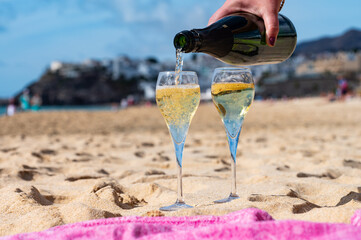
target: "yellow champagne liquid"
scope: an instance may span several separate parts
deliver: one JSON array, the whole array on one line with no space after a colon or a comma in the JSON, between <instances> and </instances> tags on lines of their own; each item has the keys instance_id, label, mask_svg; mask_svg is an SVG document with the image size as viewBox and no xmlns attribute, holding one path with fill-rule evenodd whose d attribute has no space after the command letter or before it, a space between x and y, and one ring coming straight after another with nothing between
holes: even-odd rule
<instances>
[{"instance_id":1,"label":"yellow champagne liquid","mask_svg":"<svg viewBox=\"0 0 361 240\"><path fill-rule=\"evenodd\" d=\"M253 100L255 91L253 83L216 83L212 85L211 93L213 101L220 115L225 126L226 130L230 137L235 138L239 133L241 129L243 122L244 118L248 111Z\"/></svg>"},{"instance_id":2,"label":"yellow champagne liquid","mask_svg":"<svg viewBox=\"0 0 361 240\"><path fill-rule=\"evenodd\" d=\"M200 99L200 89L198 85L186 85L168 86L158 87L156 91L156 101L159 108L166 122L170 132L174 141L178 144L182 143L185 139L190 123L198 107Z\"/></svg>"}]
</instances>

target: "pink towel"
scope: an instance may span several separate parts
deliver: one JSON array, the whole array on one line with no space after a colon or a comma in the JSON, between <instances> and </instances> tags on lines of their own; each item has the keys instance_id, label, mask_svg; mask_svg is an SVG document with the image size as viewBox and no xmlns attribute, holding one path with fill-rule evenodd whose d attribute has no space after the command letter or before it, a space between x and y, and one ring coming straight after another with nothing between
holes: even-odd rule
<instances>
[{"instance_id":1,"label":"pink towel","mask_svg":"<svg viewBox=\"0 0 361 240\"><path fill-rule=\"evenodd\" d=\"M203 216L181 217L157 217L153 218L143 217L126 217L95 220L55 227L41 232L22 234L1 238L1 240L13 240L17 239L26 240L40 240L45 239L63 240L115 239L113 240L132 239L157 239L161 240L170 239L296 239L351 239L361 239L361 232L360 221L361 211L358 211L352 218L353 225L343 224L317 223L298 221L274 221L268 213L258 209L246 209L223 216Z\"/></svg>"},{"instance_id":2,"label":"pink towel","mask_svg":"<svg viewBox=\"0 0 361 240\"><path fill-rule=\"evenodd\" d=\"M361 208L359 211L358 209L352 217L351 220L351 224L353 224L353 225L361 227Z\"/></svg>"}]
</instances>

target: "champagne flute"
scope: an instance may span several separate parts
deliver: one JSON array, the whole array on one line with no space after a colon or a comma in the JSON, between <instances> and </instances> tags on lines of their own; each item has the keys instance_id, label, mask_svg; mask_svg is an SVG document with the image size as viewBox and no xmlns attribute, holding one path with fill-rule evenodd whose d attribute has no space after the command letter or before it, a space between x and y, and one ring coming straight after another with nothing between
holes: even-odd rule
<instances>
[{"instance_id":1,"label":"champagne flute","mask_svg":"<svg viewBox=\"0 0 361 240\"><path fill-rule=\"evenodd\" d=\"M177 163L178 182L177 186L178 196L174 205L159 208L163 211L174 211L185 208L192 208L192 206L186 204L183 199L182 178L182 156L186 137L190 123L198 107L200 99L200 89L197 76L195 72L183 71L179 73L173 72L160 72L158 77L156 91L156 102L164 118L167 125L174 144Z\"/></svg>"},{"instance_id":2,"label":"champagne flute","mask_svg":"<svg viewBox=\"0 0 361 240\"><path fill-rule=\"evenodd\" d=\"M249 68L217 68L214 72L211 91L213 101L222 119L226 132L230 151L232 159L231 164L232 178L231 193L227 198L215 201L215 203L225 203L239 198L236 191L236 155L238 142L243 122L253 100L255 92L252 74Z\"/></svg>"}]
</instances>

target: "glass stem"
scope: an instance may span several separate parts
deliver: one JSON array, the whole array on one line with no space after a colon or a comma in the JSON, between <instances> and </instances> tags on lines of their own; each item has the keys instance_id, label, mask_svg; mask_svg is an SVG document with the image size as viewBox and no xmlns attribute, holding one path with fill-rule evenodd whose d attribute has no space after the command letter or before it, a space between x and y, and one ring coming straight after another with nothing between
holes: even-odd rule
<instances>
[{"instance_id":1,"label":"glass stem","mask_svg":"<svg viewBox=\"0 0 361 240\"><path fill-rule=\"evenodd\" d=\"M177 165L177 173L178 171L177 182L177 192L178 194L177 199L177 203L184 203L183 195L182 180L182 165L181 167L178 163Z\"/></svg>"},{"instance_id":2,"label":"glass stem","mask_svg":"<svg viewBox=\"0 0 361 240\"><path fill-rule=\"evenodd\" d=\"M236 156L238 143L239 139L239 134L240 136L241 128L237 135L233 138L228 134L227 134L230 151L232 159L231 162L231 175L232 180L231 191L230 196L237 196L236 183Z\"/></svg>"},{"instance_id":3,"label":"glass stem","mask_svg":"<svg viewBox=\"0 0 361 240\"><path fill-rule=\"evenodd\" d=\"M233 160L231 162L232 179L231 194L231 196L236 195L237 195L236 184L236 162L237 161Z\"/></svg>"},{"instance_id":4,"label":"glass stem","mask_svg":"<svg viewBox=\"0 0 361 240\"><path fill-rule=\"evenodd\" d=\"M182 180L182 158L184 146L184 140L183 142L179 144L175 142L174 143L176 156L177 162L177 203L184 203L183 195Z\"/></svg>"}]
</instances>

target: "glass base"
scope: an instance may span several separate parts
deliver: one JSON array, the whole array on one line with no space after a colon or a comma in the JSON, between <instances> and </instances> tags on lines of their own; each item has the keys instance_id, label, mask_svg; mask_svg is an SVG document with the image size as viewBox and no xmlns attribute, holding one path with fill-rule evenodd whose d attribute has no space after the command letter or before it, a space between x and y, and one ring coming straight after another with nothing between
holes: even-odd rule
<instances>
[{"instance_id":1,"label":"glass base","mask_svg":"<svg viewBox=\"0 0 361 240\"><path fill-rule=\"evenodd\" d=\"M231 194L233 193L231 193L228 198L226 198L214 201L214 203L224 203L232 201L236 199L237 199L241 198L235 193Z\"/></svg>"},{"instance_id":2,"label":"glass base","mask_svg":"<svg viewBox=\"0 0 361 240\"><path fill-rule=\"evenodd\" d=\"M183 202L177 201L176 203L169 206L162 207L158 210L165 211L176 211L182 209L193 208L193 206L188 205Z\"/></svg>"}]
</instances>

